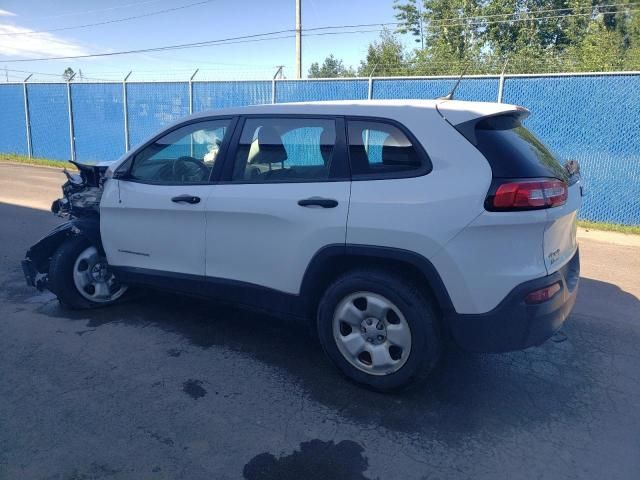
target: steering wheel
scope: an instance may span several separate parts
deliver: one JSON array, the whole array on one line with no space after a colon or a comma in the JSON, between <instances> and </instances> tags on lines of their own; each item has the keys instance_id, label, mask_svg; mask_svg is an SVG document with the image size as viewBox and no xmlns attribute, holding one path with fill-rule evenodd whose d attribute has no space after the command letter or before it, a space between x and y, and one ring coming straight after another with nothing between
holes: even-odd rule
<instances>
[{"instance_id":1,"label":"steering wheel","mask_svg":"<svg viewBox=\"0 0 640 480\"><path fill-rule=\"evenodd\" d=\"M204 164L204 163L190 156L182 156L172 162L172 178L175 179L187 177L191 180L195 180L202 181L208 179L210 173L208 168ZM194 169L193 165L198 168Z\"/></svg>"}]
</instances>

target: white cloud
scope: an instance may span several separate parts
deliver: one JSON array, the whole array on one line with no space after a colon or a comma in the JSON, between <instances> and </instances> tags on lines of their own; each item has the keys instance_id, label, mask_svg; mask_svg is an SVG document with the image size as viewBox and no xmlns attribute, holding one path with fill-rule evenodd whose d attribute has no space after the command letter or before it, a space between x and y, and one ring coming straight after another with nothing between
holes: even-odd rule
<instances>
[{"instance_id":1,"label":"white cloud","mask_svg":"<svg viewBox=\"0 0 640 480\"><path fill-rule=\"evenodd\" d=\"M4 24L0 24L0 62L2 56L22 58L25 57L47 57L68 56L85 55L89 53L82 45L69 41L63 39L55 35L47 33L36 33L27 35L23 34L31 32L34 30L14 25ZM1 13L6 11L0 10Z\"/></svg>"},{"instance_id":2,"label":"white cloud","mask_svg":"<svg viewBox=\"0 0 640 480\"><path fill-rule=\"evenodd\" d=\"M10 16L12 17L17 15L13 13L6 10L0 9L0 16Z\"/></svg>"}]
</instances>

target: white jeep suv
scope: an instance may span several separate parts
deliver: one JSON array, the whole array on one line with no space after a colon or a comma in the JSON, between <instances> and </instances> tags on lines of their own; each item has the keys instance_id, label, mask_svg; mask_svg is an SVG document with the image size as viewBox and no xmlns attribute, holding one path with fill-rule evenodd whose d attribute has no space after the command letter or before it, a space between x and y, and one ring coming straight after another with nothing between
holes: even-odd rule
<instances>
[{"instance_id":1,"label":"white jeep suv","mask_svg":"<svg viewBox=\"0 0 640 480\"><path fill-rule=\"evenodd\" d=\"M576 218L582 194L576 162L564 166L520 123L529 111L513 105L445 100L351 101L253 106L193 115L163 130L106 168L80 165L80 176L68 175L63 198L53 203L53 211L70 219L30 249L23 265L28 284L53 291L63 304L76 309L102 306L121 298L128 286L143 285L204 296L282 314L315 319L321 344L331 360L351 379L377 389L394 389L433 368L447 339L474 351L502 352L541 344L561 326L574 306L579 276Z\"/></svg>"}]
</instances>

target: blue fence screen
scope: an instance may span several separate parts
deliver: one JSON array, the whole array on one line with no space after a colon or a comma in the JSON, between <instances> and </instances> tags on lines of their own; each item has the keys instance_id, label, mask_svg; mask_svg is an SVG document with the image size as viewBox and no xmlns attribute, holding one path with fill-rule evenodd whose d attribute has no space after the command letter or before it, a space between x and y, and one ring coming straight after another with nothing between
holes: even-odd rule
<instances>
[{"instance_id":1,"label":"blue fence screen","mask_svg":"<svg viewBox=\"0 0 640 480\"><path fill-rule=\"evenodd\" d=\"M25 105L22 85L7 85L0 88L0 151L7 153L12 153L25 155L28 153L25 112Z\"/></svg>"},{"instance_id":2,"label":"blue fence screen","mask_svg":"<svg viewBox=\"0 0 640 480\"><path fill-rule=\"evenodd\" d=\"M68 160L71 156L67 88L66 84L33 84L27 86L27 92L30 115L30 125L33 153L37 157L44 157L57 160Z\"/></svg>"},{"instance_id":3,"label":"blue fence screen","mask_svg":"<svg viewBox=\"0 0 640 480\"><path fill-rule=\"evenodd\" d=\"M193 112L200 112L220 108L226 108L271 103L272 91L272 81L258 81L236 82L229 81L227 82L198 82L193 84Z\"/></svg>"},{"instance_id":4,"label":"blue fence screen","mask_svg":"<svg viewBox=\"0 0 640 480\"><path fill-rule=\"evenodd\" d=\"M385 79L381 80L374 80L372 88L373 98L384 99L405 99L409 98L424 99L432 99L447 95L455 85L456 79ZM456 92L456 99L482 101L496 101L498 93L499 78L471 78L462 80Z\"/></svg>"},{"instance_id":5,"label":"blue fence screen","mask_svg":"<svg viewBox=\"0 0 640 480\"><path fill-rule=\"evenodd\" d=\"M124 134L124 112L122 87L117 84L81 84L73 85L71 91L76 156L78 160L89 162L116 159L123 154L125 149Z\"/></svg>"},{"instance_id":6,"label":"blue fence screen","mask_svg":"<svg viewBox=\"0 0 640 480\"><path fill-rule=\"evenodd\" d=\"M74 138L73 147L76 159L81 162L112 161L125 153L127 137L132 148L166 125L194 112L264 103L324 100L437 98L446 95L456 82L456 78L384 78L370 80L364 79L251 81L118 83L78 83L54 84L0 84L0 152L26 155L28 151L27 116L24 108L27 103L33 156L65 161L72 157L68 97L70 93ZM526 106L533 113L525 123L556 153L560 160L575 159L580 161L587 191L580 214L583 219L635 225L640 224L640 74L623 74L592 75L506 76L502 88L503 102ZM497 77L472 77L463 79L456 93L458 100L497 101L501 80Z\"/></svg>"},{"instance_id":7,"label":"blue fence screen","mask_svg":"<svg viewBox=\"0 0 640 480\"><path fill-rule=\"evenodd\" d=\"M525 124L548 145L560 159L576 159L580 162L587 193L583 200L581 216L586 219L625 224L640 224L640 76L625 75L604 77L588 76L539 78L509 78L504 81L504 102L526 106L533 113Z\"/></svg>"}]
</instances>

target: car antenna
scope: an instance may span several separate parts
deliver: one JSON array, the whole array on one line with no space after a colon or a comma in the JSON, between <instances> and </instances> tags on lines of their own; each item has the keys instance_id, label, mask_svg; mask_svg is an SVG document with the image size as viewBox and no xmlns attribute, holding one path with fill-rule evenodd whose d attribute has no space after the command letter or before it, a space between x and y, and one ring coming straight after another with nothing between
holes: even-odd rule
<instances>
[{"instance_id":1,"label":"car antenna","mask_svg":"<svg viewBox=\"0 0 640 480\"><path fill-rule=\"evenodd\" d=\"M443 97L438 97L438 99L443 100L453 100L455 92L467 71L469 66L469 62L467 62L461 74L457 80L451 91L445 96Z\"/></svg>"}]
</instances>

